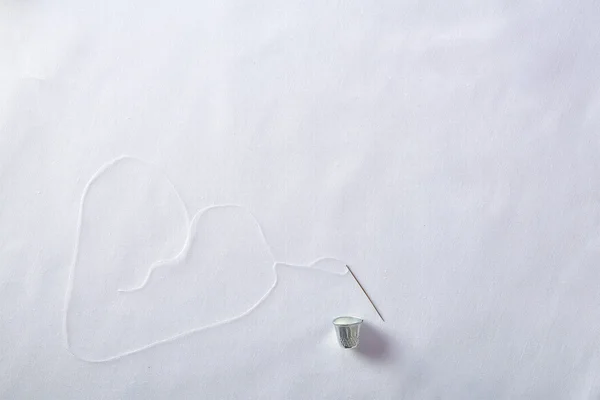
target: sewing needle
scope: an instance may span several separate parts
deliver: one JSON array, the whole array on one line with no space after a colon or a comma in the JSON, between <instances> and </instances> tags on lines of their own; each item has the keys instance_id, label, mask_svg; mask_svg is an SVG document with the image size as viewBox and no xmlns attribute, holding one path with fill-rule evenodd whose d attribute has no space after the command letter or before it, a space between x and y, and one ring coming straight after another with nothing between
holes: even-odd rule
<instances>
[{"instance_id":1,"label":"sewing needle","mask_svg":"<svg viewBox=\"0 0 600 400\"><path fill-rule=\"evenodd\" d=\"M357 283L377 313L383 322L385 322L385 321L382 315L377 308L369 295L364 288L355 275L348 264L346 266L354 279Z\"/></svg>"}]
</instances>

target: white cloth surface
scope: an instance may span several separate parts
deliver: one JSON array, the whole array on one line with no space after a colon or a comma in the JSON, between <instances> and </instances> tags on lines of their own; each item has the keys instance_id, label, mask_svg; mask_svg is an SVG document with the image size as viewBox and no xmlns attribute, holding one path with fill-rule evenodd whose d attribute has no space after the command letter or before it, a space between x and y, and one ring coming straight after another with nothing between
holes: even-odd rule
<instances>
[{"instance_id":1,"label":"white cloth surface","mask_svg":"<svg viewBox=\"0 0 600 400\"><path fill-rule=\"evenodd\" d=\"M600 9L596 1L353 1L138 1L5 0L0 7L0 399L594 399L600 396L600 85ZM74 354L102 358L240 313L260 297L271 283L268 252L242 214L217 213L202 223L183 276L173 276L164 269L152 290L141 289L127 304L106 296L145 277L151 263L182 249L190 216L213 204L239 204L257 217L276 261L304 266L319 257L331 256L349 263L387 320L383 324L351 279L303 269L280 268L278 285L261 306L244 318L109 362L88 363L70 353L63 328L70 269L78 240L77 229L80 201L86 184L101 166L125 154L146 162L113 170L90 194L82 223L81 252L73 293L72 317L66 318ZM366 318L359 352L337 348L331 319L344 313Z\"/></svg>"}]
</instances>

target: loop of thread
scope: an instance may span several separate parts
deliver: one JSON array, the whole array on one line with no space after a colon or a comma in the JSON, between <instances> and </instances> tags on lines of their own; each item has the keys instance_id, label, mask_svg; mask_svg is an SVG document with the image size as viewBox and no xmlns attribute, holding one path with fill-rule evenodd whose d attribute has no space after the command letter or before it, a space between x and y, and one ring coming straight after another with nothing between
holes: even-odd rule
<instances>
[{"instance_id":1,"label":"loop of thread","mask_svg":"<svg viewBox=\"0 0 600 400\"><path fill-rule=\"evenodd\" d=\"M132 293L143 289L149 281L155 269L165 265L177 262L185 258L189 251L195 232L194 228L202 216L207 212L213 209L224 208L239 208L248 212L256 225L263 241L274 261L272 266L275 276L275 280L271 286L260 299L244 312L235 316L207 325L184 331L164 339L108 357L95 359L85 358L72 352L69 336L69 329L68 318L73 288L73 282L74 272L78 261L82 227L83 214L86 198L91 187L101 176L119 163L126 160L134 160L146 164L143 160L132 156L123 155L108 162L97 170L85 186L80 201L76 235L77 239L70 268L65 298L63 332L67 351L80 360L92 363L115 361L151 348L177 340L205 330L221 326L238 320L248 315L256 309L266 300L276 287L278 282L277 266L284 265L294 268L310 269L322 261L329 260L342 261L333 257L321 257L306 265L294 265L276 261L263 229L255 215L246 207L234 204L223 204L209 206L197 212L191 220L183 201L172 182L165 175L166 179L174 191L184 211L188 224L188 233L184 244L179 253L172 258L163 260L159 260L150 265L148 272L141 284L132 288L117 290L121 293ZM346 268L342 274L323 270L320 271L342 276L349 272Z\"/></svg>"}]
</instances>

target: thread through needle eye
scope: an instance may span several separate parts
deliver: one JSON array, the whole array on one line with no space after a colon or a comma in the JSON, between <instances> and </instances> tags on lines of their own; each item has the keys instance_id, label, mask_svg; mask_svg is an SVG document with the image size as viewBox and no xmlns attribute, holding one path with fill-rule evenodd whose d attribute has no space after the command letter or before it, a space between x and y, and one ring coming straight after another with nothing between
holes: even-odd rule
<instances>
[{"instance_id":1,"label":"thread through needle eye","mask_svg":"<svg viewBox=\"0 0 600 400\"><path fill-rule=\"evenodd\" d=\"M383 322L385 322L385 320L380 312L377 308L369 295L364 288L351 269L349 265L346 265L347 268L356 282L371 304Z\"/></svg>"}]
</instances>

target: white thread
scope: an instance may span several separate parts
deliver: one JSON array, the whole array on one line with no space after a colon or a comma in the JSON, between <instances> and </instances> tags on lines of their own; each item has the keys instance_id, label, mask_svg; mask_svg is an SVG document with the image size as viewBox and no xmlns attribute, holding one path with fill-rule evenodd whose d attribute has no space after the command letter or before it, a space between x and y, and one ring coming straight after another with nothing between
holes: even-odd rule
<instances>
[{"instance_id":1,"label":"white thread","mask_svg":"<svg viewBox=\"0 0 600 400\"><path fill-rule=\"evenodd\" d=\"M145 278L140 285L127 289L118 289L118 293L131 293L143 289L149 281L155 269L164 266L179 262L186 257L189 251L198 221L207 212L213 209L226 208L238 208L243 209L249 213L257 227L262 239L274 261L272 267L275 277L274 282L264 295L247 310L236 316L197 328L191 329L152 343L108 357L96 359L85 358L74 353L71 349L69 334L68 318L74 282L74 273L78 261L82 227L83 213L86 198L91 187L98 178L119 163L125 160L134 160L149 165L141 159L131 156L123 155L105 164L96 171L85 186L80 200L76 234L77 238L72 261L70 268L65 298L63 332L67 351L80 360L92 363L99 363L115 361L151 348L177 340L205 330L221 326L238 320L248 315L257 308L266 300L276 287L278 283L277 267L283 265L294 268L311 269L321 261L330 260L343 261L332 257L321 257L306 265L294 265L276 261L263 229L255 215L244 206L233 204L212 205L197 212L191 220L184 202L172 182L166 177L184 210L188 227L188 234L182 249L173 258L156 261L152 263ZM336 275L343 276L349 273L347 269L342 273L338 273L317 269L318 270Z\"/></svg>"}]
</instances>

